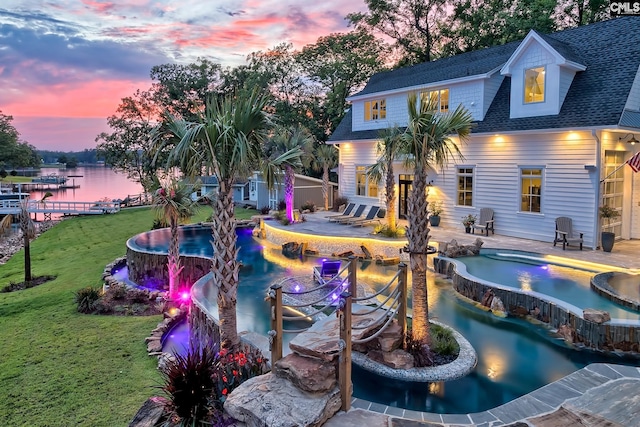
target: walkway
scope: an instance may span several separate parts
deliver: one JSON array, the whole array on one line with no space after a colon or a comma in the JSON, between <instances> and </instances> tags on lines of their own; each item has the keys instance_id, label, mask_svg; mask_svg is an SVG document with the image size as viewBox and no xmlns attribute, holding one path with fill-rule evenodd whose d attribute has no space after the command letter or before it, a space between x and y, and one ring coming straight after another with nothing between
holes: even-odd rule
<instances>
[{"instance_id":1,"label":"walkway","mask_svg":"<svg viewBox=\"0 0 640 427\"><path fill-rule=\"evenodd\" d=\"M483 412L470 414L441 414L421 412L391 407L354 398L349 413L340 412L324 425L330 427L378 427L461 426L564 427L572 427L576 425L605 426L637 426L640 415L640 401L637 397L640 386L640 368L610 364L592 364L557 381L498 407ZM448 242L454 239L463 244L469 244L479 237L485 242L483 247L524 250L582 262L588 262L625 270L632 269L640 271L640 240L618 241L611 253L589 249L580 250L572 248L565 250L548 242L541 242L498 235L484 236L467 234L462 230L432 227L430 232L432 243ZM325 217L328 213L305 214L306 222L286 227L288 231L320 236L371 237L372 227L353 227L328 222Z\"/></svg>"}]
</instances>

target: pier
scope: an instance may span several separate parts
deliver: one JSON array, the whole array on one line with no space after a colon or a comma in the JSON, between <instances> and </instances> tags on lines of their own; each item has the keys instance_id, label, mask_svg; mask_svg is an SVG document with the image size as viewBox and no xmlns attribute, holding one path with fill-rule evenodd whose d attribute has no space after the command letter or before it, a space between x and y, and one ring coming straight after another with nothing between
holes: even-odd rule
<instances>
[{"instance_id":1,"label":"pier","mask_svg":"<svg viewBox=\"0 0 640 427\"><path fill-rule=\"evenodd\" d=\"M34 214L43 213L45 220L51 219L51 214L55 214L67 216L72 215L94 215L114 213L119 212L121 206L120 202L105 202L107 201L93 202L65 201L45 201L29 200L27 208L28 212ZM0 215L17 214L20 212L20 201L16 200L0 200Z\"/></svg>"}]
</instances>

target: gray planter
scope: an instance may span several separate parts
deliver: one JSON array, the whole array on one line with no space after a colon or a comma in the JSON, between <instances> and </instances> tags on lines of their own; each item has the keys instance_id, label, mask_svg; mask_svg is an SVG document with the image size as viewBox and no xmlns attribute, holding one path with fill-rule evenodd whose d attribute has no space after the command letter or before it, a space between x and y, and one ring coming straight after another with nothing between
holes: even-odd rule
<instances>
[{"instance_id":1,"label":"gray planter","mask_svg":"<svg viewBox=\"0 0 640 427\"><path fill-rule=\"evenodd\" d=\"M602 232L601 235L601 243L603 251L607 252L611 252L614 245L615 239L615 233L611 232Z\"/></svg>"},{"instance_id":2,"label":"gray planter","mask_svg":"<svg viewBox=\"0 0 640 427\"><path fill-rule=\"evenodd\" d=\"M431 226L435 227L439 226L440 222L440 216L431 215L429 218L429 219Z\"/></svg>"}]
</instances>

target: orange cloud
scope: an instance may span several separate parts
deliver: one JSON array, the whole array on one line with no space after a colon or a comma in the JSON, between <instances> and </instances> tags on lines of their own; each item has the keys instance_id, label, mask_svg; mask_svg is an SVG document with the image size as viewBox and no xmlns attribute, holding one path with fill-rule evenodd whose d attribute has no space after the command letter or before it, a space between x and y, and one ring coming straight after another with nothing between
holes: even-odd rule
<instances>
[{"instance_id":1,"label":"orange cloud","mask_svg":"<svg viewBox=\"0 0 640 427\"><path fill-rule=\"evenodd\" d=\"M57 84L46 86L32 87L19 97L15 97L7 104L3 105L3 110L15 116L66 117L99 117L104 118L115 113L121 99L134 93L136 89L145 89L150 86L150 82L145 82L102 80L95 80L90 82Z\"/></svg>"}]
</instances>

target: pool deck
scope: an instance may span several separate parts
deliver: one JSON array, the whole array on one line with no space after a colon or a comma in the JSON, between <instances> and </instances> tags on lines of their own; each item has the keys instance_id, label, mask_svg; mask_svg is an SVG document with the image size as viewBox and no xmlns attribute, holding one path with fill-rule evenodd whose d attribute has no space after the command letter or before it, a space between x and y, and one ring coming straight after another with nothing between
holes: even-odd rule
<instances>
[{"instance_id":1,"label":"pool deck","mask_svg":"<svg viewBox=\"0 0 640 427\"><path fill-rule=\"evenodd\" d=\"M369 427L470 426L493 427L501 426L522 427L568 427L578 425L603 426L637 426L640 418L640 368L621 365L595 363L530 393L490 410L471 414L442 414L413 411L370 402L354 398L350 412L339 412L324 425L328 427ZM478 237L484 241L483 247L522 250L605 266L611 266L611 270L640 271L640 240L622 240L616 242L612 252L608 253L599 250L555 247L552 242L542 242L509 237L498 234L486 236L467 234L461 229L451 229L440 227L432 227L430 233L432 242L449 242L454 239L463 244L470 244ZM314 214L305 214L306 222L287 227L289 231L327 236L365 237L370 235L373 227L354 227L328 222L325 216L333 213L318 212Z\"/></svg>"}]
</instances>

